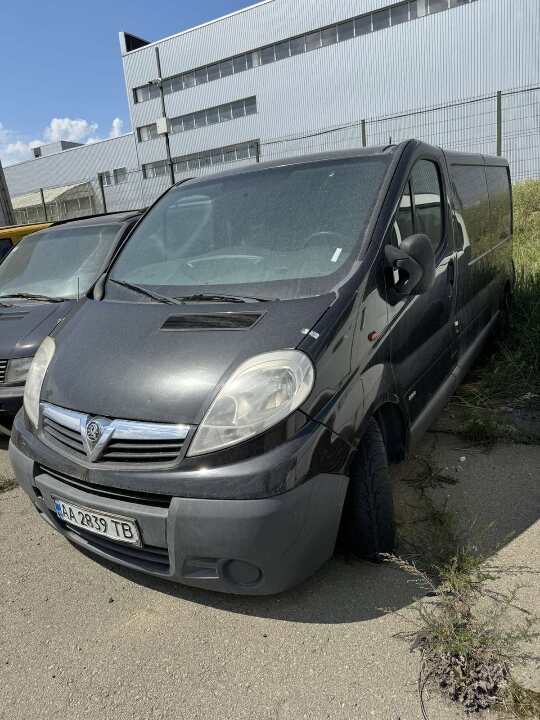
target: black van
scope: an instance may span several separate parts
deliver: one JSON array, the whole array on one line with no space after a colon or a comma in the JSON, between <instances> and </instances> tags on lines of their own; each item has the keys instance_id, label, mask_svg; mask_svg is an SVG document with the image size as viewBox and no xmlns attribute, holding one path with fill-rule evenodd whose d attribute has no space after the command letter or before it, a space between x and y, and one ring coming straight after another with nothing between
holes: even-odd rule
<instances>
[{"instance_id":1,"label":"black van","mask_svg":"<svg viewBox=\"0 0 540 720\"><path fill-rule=\"evenodd\" d=\"M33 357L41 342L73 309L78 299L84 296L107 266L116 247L140 216L140 212L125 212L90 217L57 223L50 227L27 236L13 249L0 265L0 425L6 428L22 405L25 379Z\"/></svg>"},{"instance_id":2,"label":"black van","mask_svg":"<svg viewBox=\"0 0 540 720\"><path fill-rule=\"evenodd\" d=\"M374 559L393 548L394 526L388 464L400 461L447 401L489 335L508 313L513 288L511 191L508 164L500 158L448 153L415 140L395 146L276 161L178 184L164 195L131 233L91 296L41 347L33 363L25 391L25 409L16 417L9 453L17 478L44 519L72 542L121 565L189 585L231 593L266 594L282 591L309 575L331 556L339 533L358 555Z\"/></svg>"}]
</instances>

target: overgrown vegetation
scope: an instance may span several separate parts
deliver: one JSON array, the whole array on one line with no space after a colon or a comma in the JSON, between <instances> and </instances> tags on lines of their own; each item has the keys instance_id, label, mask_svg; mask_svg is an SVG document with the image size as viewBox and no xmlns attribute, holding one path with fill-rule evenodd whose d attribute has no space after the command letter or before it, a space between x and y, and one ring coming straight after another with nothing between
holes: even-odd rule
<instances>
[{"instance_id":1,"label":"overgrown vegetation","mask_svg":"<svg viewBox=\"0 0 540 720\"><path fill-rule=\"evenodd\" d=\"M512 311L512 322L508 334L494 343L460 390L456 402L463 417L463 433L469 440L481 442L500 437L510 437L514 434L511 423L493 415L493 411L508 403L519 406L535 405L540 408L540 181L526 181L514 185L514 259L516 274Z\"/></svg>"},{"instance_id":2,"label":"overgrown vegetation","mask_svg":"<svg viewBox=\"0 0 540 720\"><path fill-rule=\"evenodd\" d=\"M395 557L387 558L410 575L427 596L415 605L415 630L404 635L422 655L419 689L423 716L428 718L424 702L424 691L428 682L434 681L451 700L461 703L469 714L493 707L507 711L517 718L539 718L540 696L532 691L522 688L512 677L512 666L530 659L530 655L523 651L524 645L539 637L537 630L538 619L518 605L519 585L504 593L494 587L494 582L514 572L523 572L523 568L500 568L488 563L470 548L462 548L456 552L453 558L435 569L437 578L408 561Z\"/></svg>"},{"instance_id":3,"label":"overgrown vegetation","mask_svg":"<svg viewBox=\"0 0 540 720\"><path fill-rule=\"evenodd\" d=\"M414 493L401 508L403 517L398 519L399 556L387 556L388 560L410 575L421 591L423 596L404 617L413 623L413 630L403 635L421 655L418 685L423 718L429 720L424 701L425 687L435 685L450 699L461 704L469 714L490 708L501 711L510 717L524 719L540 719L540 694L522 687L515 678L515 667L531 659L526 650L527 645L540 636L538 618L519 606L520 586L516 584L515 576L530 572L524 567L502 567L489 562L478 548L483 545L482 536L492 528L479 527L474 518L459 517L448 509L447 489L459 481L434 467L426 458L414 457L406 476L400 478Z\"/></svg>"}]
</instances>

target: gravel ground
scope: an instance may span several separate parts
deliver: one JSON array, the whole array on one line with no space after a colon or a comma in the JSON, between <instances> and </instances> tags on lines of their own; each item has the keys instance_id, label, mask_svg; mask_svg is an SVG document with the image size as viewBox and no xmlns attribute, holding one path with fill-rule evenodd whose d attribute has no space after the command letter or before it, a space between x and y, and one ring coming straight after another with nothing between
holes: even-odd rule
<instances>
[{"instance_id":1,"label":"gravel ground","mask_svg":"<svg viewBox=\"0 0 540 720\"><path fill-rule=\"evenodd\" d=\"M410 628L404 616L414 600L415 588L396 569L337 558L330 561L318 574L295 590L273 598L233 598L159 582L97 562L68 543L41 521L20 489L0 493L0 719L5 720L151 719L158 718L199 720L341 719L414 720L421 717L415 687L419 659L396 634ZM421 450L458 483L444 488L449 504L467 520L475 516L478 527L490 528L481 535L485 550L499 551L500 559L535 566L539 570L538 479L540 475L540 446L500 445L490 450L464 448L454 436L430 434ZM460 710L429 693L426 704L432 720L451 720L465 717ZM537 579L522 595L526 606L540 610ZM402 517L407 517L411 494L402 482L397 499ZM5 445L0 438L0 479L11 476ZM528 668L522 675L529 684L538 685L538 676ZM414 463L398 471L406 475Z\"/></svg>"}]
</instances>

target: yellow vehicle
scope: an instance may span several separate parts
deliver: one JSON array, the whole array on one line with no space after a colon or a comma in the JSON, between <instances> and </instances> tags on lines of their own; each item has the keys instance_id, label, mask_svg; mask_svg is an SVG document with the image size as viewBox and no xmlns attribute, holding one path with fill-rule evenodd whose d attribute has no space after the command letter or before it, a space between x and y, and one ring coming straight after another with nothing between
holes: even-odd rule
<instances>
[{"instance_id":1,"label":"yellow vehicle","mask_svg":"<svg viewBox=\"0 0 540 720\"><path fill-rule=\"evenodd\" d=\"M37 231L48 228L53 223L39 223L33 224L0 227L0 262L16 244L22 240L25 236Z\"/></svg>"}]
</instances>

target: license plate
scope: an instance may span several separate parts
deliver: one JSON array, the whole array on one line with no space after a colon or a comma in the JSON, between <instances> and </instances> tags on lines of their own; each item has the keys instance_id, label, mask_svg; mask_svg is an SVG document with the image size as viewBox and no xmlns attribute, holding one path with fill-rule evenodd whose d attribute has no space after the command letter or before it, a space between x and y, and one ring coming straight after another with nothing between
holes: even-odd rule
<instances>
[{"instance_id":1,"label":"license plate","mask_svg":"<svg viewBox=\"0 0 540 720\"><path fill-rule=\"evenodd\" d=\"M141 545L139 532L135 521L129 518L107 514L93 509L83 507L61 499L54 498L55 512L60 519L68 524L92 533L115 541L137 545Z\"/></svg>"}]
</instances>

